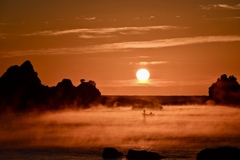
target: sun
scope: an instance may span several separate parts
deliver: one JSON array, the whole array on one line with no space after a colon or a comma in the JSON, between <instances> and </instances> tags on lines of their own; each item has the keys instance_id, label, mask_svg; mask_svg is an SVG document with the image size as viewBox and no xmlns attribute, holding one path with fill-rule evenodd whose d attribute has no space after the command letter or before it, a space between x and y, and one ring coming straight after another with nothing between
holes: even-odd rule
<instances>
[{"instance_id":1,"label":"sun","mask_svg":"<svg viewBox=\"0 0 240 160\"><path fill-rule=\"evenodd\" d=\"M148 80L150 76L150 74L148 70L143 68L141 69L140 69L136 72L136 76L137 78L140 82L144 82Z\"/></svg>"}]
</instances>

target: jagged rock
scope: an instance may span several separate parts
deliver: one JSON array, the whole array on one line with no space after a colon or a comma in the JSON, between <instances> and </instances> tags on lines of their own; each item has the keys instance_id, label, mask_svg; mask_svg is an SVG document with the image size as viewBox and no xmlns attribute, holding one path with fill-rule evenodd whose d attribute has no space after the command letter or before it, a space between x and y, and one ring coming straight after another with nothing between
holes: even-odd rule
<instances>
[{"instance_id":1,"label":"jagged rock","mask_svg":"<svg viewBox=\"0 0 240 160\"><path fill-rule=\"evenodd\" d=\"M7 110L16 111L29 111L33 110L37 111L48 110L56 110L66 106L79 107L88 106L99 98L101 95L100 91L96 87L96 83L93 81L86 82L83 80L79 86L75 87L69 79L64 79L55 86L50 88L47 86L42 85L37 73L34 69L30 61L26 60L21 66L16 65L9 67L5 73L0 77L0 112L3 112Z\"/></svg>"},{"instance_id":2,"label":"jagged rock","mask_svg":"<svg viewBox=\"0 0 240 160\"><path fill-rule=\"evenodd\" d=\"M104 148L102 155L102 158L111 159L119 158L123 156L123 154L116 149L111 147L107 147L109 148Z\"/></svg>"},{"instance_id":3,"label":"jagged rock","mask_svg":"<svg viewBox=\"0 0 240 160\"><path fill-rule=\"evenodd\" d=\"M77 103L80 104L84 105L85 107L89 107L89 105L90 103L95 101L101 96L101 92L96 88L96 84L95 82L91 80L87 82L86 83L84 79L82 79L80 80L81 84L76 87L76 92L78 93L77 98Z\"/></svg>"},{"instance_id":4,"label":"jagged rock","mask_svg":"<svg viewBox=\"0 0 240 160\"><path fill-rule=\"evenodd\" d=\"M237 78L233 76L229 76L229 78L226 74L222 74L220 78L217 79L217 82L213 83L209 88L209 98L215 102L216 104L231 105L239 105L240 103L240 86L238 82L237 83Z\"/></svg>"},{"instance_id":5,"label":"jagged rock","mask_svg":"<svg viewBox=\"0 0 240 160\"><path fill-rule=\"evenodd\" d=\"M196 160L240 160L240 149L239 149L235 147L220 147L218 148L208 148L201 151L197 154Z\"/></svg>"},{"instance_id":6,"label":"jagged rock","mask_svg":"<svg viewBox=\"0 0 240 160\"><path fill-rule=\"evenodd\" d=\"M30 61L25 61L21 66L17 66L17 65L9 67L6 72L2 75L0 79L1 79L0 90L2 92L13 92L19 89L20 88L27 87L33 89L40 87L42 85L40 80L38 77L37 72L35 72L32 65Z\"/></svg>"},{"instance_id":7,"label":"jagged rock","mask_svg":"<svg viewBox=\"0 0 240 160\"><path fill-rule=\"evenodd\" d=\"M130 160L159 160L163 158L165 158L159 154L155 152L151 152L144 150L134 150L130 149L128 152L128 154L126 156L127 159Z\"/></svg>"},{"instance_id":8,"label":"jagged rock","mask_svg":"<svg viewBox=\"0 0 240 160\"><path fill-rule=\"evenodd\" d=\"M25 61L21 66L17 66L17 65L9 67L5 73L0 77L0 90L1 104L2 102L4 106L12 106L17 110L26 110L28 105L29 106L40 97L41 97L39 93L40 93L43 87L39 78L38 77L37 72L35 72L32 65L30 61ZM0 110L5 110L3 106Z\"/></svg>"}]
</instances>

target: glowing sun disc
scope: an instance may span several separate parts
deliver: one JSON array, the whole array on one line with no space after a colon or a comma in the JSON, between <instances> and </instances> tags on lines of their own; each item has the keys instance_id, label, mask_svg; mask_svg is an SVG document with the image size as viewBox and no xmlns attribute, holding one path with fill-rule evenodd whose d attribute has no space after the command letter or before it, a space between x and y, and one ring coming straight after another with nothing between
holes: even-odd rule
<instances>
[{"instance_id":1,"label":"glowing sun disc","mask_svg":"<svg viewBox=\"0 0 240 160\"><path fill-rule=\"evenodd\" d=\"M149 71L146 69L140 69L136 72L136 76L139 81L147 81L149 79L150 75Z\"/></svg>"}]
</instances>

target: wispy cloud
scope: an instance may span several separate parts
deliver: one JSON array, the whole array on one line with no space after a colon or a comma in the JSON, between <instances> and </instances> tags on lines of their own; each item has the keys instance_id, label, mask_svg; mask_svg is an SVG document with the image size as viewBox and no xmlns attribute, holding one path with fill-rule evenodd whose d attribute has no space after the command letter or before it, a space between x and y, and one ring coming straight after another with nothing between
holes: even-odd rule
<instances>
[{"instance_id":1,"label":"wispy cloud","mask_svg":"<svg viewBox=\"0 0 240 160\"><path fill-rule=\"evenodd\" d=\"M87 17L83 19L90 21L97 19L96 18L96 17Z\"/></svg>"},{"instance_id":2,"label":"wispy cloud","mask_svg":"<svg viewBox=\"0 0 240 160\"><path fill-rule=\"evenodd\" d=\"M196 44L208 43L221 42L240 42L240 36L234 35L230 36L212 36L192 37L182 38L164 39L148 41L137 41L129 42L113 43L105 44L93 45L85 46L77 48L60 48L52 49L32 50L26 51L4 52L0 52L1 57L10 57L28 55L37 55L44 54L48 55L50 54L54 55L55 54L77 54L98 53L110 52L121 51L128 51L136 49L149 49L158 48L169 47L180 46Z\"/></svg>"},{"instance_id":3,"label":"wispy cloud","mask_svg":"<svg viewBox=\"0 0 240 160\"><path fill-rule=\"evenodd\" d=\"M156 65L170 63L167 61L143 61L139 62L131 62L128 64L133 65L139 65L143 66L150 65Z\"/></svg>"},{"instance_id":4,"label":"wispy cloud","mask_svg":"<svg viewBox=\"0 0 240 160\"><path fill-rule=\"evenodd\" d=\"M11 24L9 23L0 22L0 26L3 26Z\"/></svg>"},{"instance_id":5,"label":"wispy cloud","mask_svg":"<svg viewBox=\"0 0 240 160\"><path fill-rule=\"evenodd\" d=\"M6 38L6 34L0 33L0 37L1 39L5 39Z\"/></svg>"},{"instance_id":6,"label":"wispy cloud","mask_svg":"<svg viewBox=\"0 0 240 160\"><path fill-rule=\"evenodd\" d=\"M204 79L196 81L189 80L175 81L171 79L166 79L162 78L158 79L154 79L150 77L150 79L145 83L139 83L139 81L135 78L136 79L131 79L113 80L106 80L98 82L98 86L101 87L133 87L137 86L148 87L169 87L176 86L174 87L183 86L199 86L199 84L203 85L207 85L212 82L210 81L213 79Z\"/></svg>"},{"instance_id":7,"label":"wispy cloud","mask_svg":"<svg viewBox=\"0 0 240 160\"><path fill-rule=\"evenodd\" d=\"M206 80L190 81L176 81L164 79L151 79L151 78L146 82L148 83L138 83L138 81L137 79L127 80L119 80L111 81L108 83L102 84L105 85L107 84L108 87L112 87L127 86L140 86L153 87L151 86L157 87L161 87L178 86L196 86L200 84L202 85L206 84L207 86L209 83L210 82Z\"/></svg>"},{"instance_id":8,"label":"wispy cloud","mask_svg":"<svg viewBox=\"0 0 240 160\"><path fill-rule=\"evenodd\" d=\"M157 18L155 16L151 16L147 19L152 19Z\"/></svg>"},{"instance_id":9,"label":"wispy cloud","mask_svg":"<svg viewBox=\"0 0 240 160\"><path fill-rule=\"evenodd\" d=\"M82 34L78 36L79 38L86 39L91 39L104 38L111 38L116 36L112 35L94 35L86 34Z\"/></svg>"},{"instance_id":10,"label":"wispy cloud","mask_svg":"<svg viewBox=\"0 0 240 160\"><path fill-rule=\"evenodd\" d=\"M205 10L218 9L225 9L236 10L240 10L240 4L235 5L223 4L211 4L209 5L200 5L201 8Z\"/></svg>"},{"instance_id":11,"label":"wispy cloud","mask_svg":"<svg viewBox=\"0 0 240 160\"><path fill-rule=\"evenodd\" d=\"M239 20L240 18L240 17L236 16L237 17L227 17L213 18L206 18L206 20Z\"/></svg>"},{"instance_id":12,"label":"wispy cloud","mask_svg":"<svg viewBox=\"0 0 240 160\"><path fill-rule=\"evenodd\" d=\"M127 33L146 32L152 30L160 30L179 29L186 29L187 27L168 26L146 26L142 27L126 27L108 28L94 28L90 29L88 28L82 29L74 29L59 31L50 31L52 30L37 32L26 34L22 34L22 36L54 36L70 34L75 34L90 35L88 34L96 35L100 35L118 33L123 34L127 32Z\"/></svg>"},{"instance_id":13,"label":"wispy cloud","mask_svg":"<svg viewBox=\"0 0 240 160\"><path fill-rule=\"evenodd\" d=\"M99 86L104 87L118 87L122 86L120 87L139 86L144 86L148 87L152 86L157 87L162 87L173 86L180 85L177 82L168 80L160 79L149 79L147 83L139 83L137 79L129 79L127 80L117 80L107 81L100 83L98 83Z\"/></svg>"},{"instance_id":14,"label":"wispy cloud","mask_svg":"<svg viewBox=\"0 0 240 160\"><path fill-rule=\"evenodd\" d=\"M168 39L164 39L148 41L142 41L126 42L120 43L104 44L95 46L98 51L108 51L117 50L122 49L120 50L133 49L140 49L159 48L175 46L187 45L203 43L222 42L227 42L240 41L240 36L204 36L202 37L196 37L180 38Z\"/></svg>"}]
</instances>

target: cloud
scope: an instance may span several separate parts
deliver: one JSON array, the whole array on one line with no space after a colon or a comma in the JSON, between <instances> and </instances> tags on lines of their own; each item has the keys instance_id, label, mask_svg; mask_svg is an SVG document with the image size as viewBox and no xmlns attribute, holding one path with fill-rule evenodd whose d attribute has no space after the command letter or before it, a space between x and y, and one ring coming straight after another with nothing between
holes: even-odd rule
<instances>
[{"instance_id":1,"label":"cloud","mask_svg":"<svg viewBox=\"0 0 240 160\"><path fill-rule=\"evenodd\" d=\"M147 19L152 19L157 18L155 16L151 16Z\"/></svg>"},{"instance_id":2,"label":"cloud","mask_svg":"<svg viewBox=\"0 0 240 160\"><path fill-rule=\"evenodd\" d=\"M98 83L98 86L105 87L120 87L118 86L125 87L133 87L137 86L154 87L164 87L181 86L198 86L199 84L203 85L207 85L209 84L209 80L205 80L191 81L176 81L164 79L152 79L150 76L150 79L146 82L148 83L139 83L137 79L119 80L106 81L101 83Z\"/></svg>"},{"instance_id":3,"label":"cloud","mask_svg":"<svg viewBox=\"0 0 240 160\"><path fill-rule=\"evenodd\" d=\"M227 17L213 18L206 18L206 20L236 20L240 19L240 17L236 16L234 17Z\"/></svg>"},{"instance_id":4,"label":"cloud","mask_svg":"<svg viewBox=\"0 0 240 160\"><path fill-rule=\"evenodd\" d=\"M231 7L231 5L223 4L219 4L217 5L221 8L229 9L238 10L240 9L240 4L236 5L232 5Z\"/></svg>"},{"instance_id":5,"label":"cloud","mask_svg":"<svg viewBox=\"0 0 240 160\"><path fill-rule=\"evenodd\" d=\"M6 39L6 34L0 33L0 38L2 39Z\"/></svg>"},{"instance_id":6,"label":"cloud","mask_svg":"<svg viewBox=\"0 0 240 160\"><path fill-rule=\"evenodd\" d=\"M95 49L98 49L98 51L107 51L120 50L139 49L161 48L165 47L178 46L195 44L204 43L223 42L227 42L240 41L240 36L204 36L200 37L192 37L182 38L164 39L148 41L144 41L124 42L120 43L104 44L95 46Z\"/></svg>"},{"instance_id":7,"label":"cloud","mask_svg":"<svg viewBox=\"0 0 240 160\"><path fill-rule=\"evenodd\" d=\"M83 35L79 35L78 37L84 39L92 39L95 38L93 39L102 38L111 38L116 36L110 35L95 35L81 34Z\"/></svg>"},{"instance_id":8,"label":"cloud","mask_svg":"<svg viewBox=\"0 0 240 160\"><path fill-rule=\"evenodd\" d=\"M240 8L240 4L235 5L221 4L212 4L208 5L200 5L201 8L205 10L218 9L226 9L235 10L239 10Z\"/></svg>"},{"instance_id":9,"label":"cloud","mask_svg":"<svg viewBox=\"0 0 240 160\"><path fill-rule=\"evenodd\" d=\"M84 19L89 21L94 20L97 18L95 17L88 17L84 18Z\"/></svg>"},{"instance_id":10,"label":"cloud","mask_svg":"<svg viewBox=\"0 0 240 160\"><path fill-rule=\"evenodd\" d=\"M170 62L166 61L152 61L148 62L146 61L143 61L139 62L132 62L128 63L131 65L135 64L136 65L140 65L144 66L148 65L152 65L165 64Z\"/></svg>"},{"instance_id":11,"label":"cloud","mask_svg":"<svg viewBox=\"0 0 240 160\"><path fill-rule=\"evenodd\" d=\"M125 87L133 87L138 86L153 87L151 86L157 87L161 87L174 86L178 85L178 83L174 81L167 80L161 79L152 79L150 78L147 83L139 83L137 79L120 80L116 80L101 82L103 83L98 83L98 86L103 87L120 87L118 86Z\"/></svg>"},{"instance_id":12,"label":"cloud","mask_svg":"<svg viewBox=\"0 0 240 160\"><path fill-rule=\"evenodd\" d=\"M10 25L9 24L11 23L6 23L0 22L0 26Z\"/></svg>"},{"instance_id":13,"label":"cloud","mask_svg":"<svg viewBox=\"0 0 240 160\"><path fill-rule=\"evenodd\" d=\"M1 58L6 57L12 57L30 55L40 55L68 54L78 54L99 53L121 51L121 52L126 51L137 49L149 49L160 48L169 47L180 46L198 44L208 43L221 42L240 42L240 36L235 35L229 36L209 36L193 37L179 38L167 39L163 39L148 41L136 41L128 42L114 43L102 44L85 46L77 48L62 48L48 49L34 50L20 51L4 52L0 52Z\"/></svg>"},{"instance_id":14,"label":"cloud","mask_svg":"<svg viewBox=\"0 0 240 160\"><path fill-rule=\"evenodd\" d=\"M145 26L143 27L126 27L108 28L96 28L88 29L90 28L80 29L74 29L59 31L50 31L52 30L46 31L36 32L28 34L22 34L22 36L56 36L69 34L73 34L90 35L88 34L95 35L103 35L116 33L125 34L126 32L129 33L133 33L146 32L152 30L160 30L179 29L186 29L186 27L167 26Z\"/></svg>"}]
</instances>

